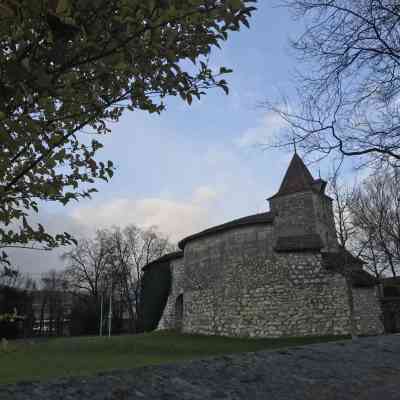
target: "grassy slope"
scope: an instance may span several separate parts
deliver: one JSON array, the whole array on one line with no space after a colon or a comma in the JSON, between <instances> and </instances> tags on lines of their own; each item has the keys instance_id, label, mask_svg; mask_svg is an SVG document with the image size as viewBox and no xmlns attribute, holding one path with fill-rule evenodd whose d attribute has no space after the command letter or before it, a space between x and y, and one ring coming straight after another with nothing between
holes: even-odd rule
<instances>
[{"instance_id":1,"label":"grassy slope","mask_svg":"<svg viewBox=\"0 0 400 400\"><path fill-rule=\"evenodd\" d=\"M342 339L338 337L318 337L267 339L242 339L219 337L209 337L197 335L181 335L170 332L158 332L154 333L131 336L101 337L60 338L33 344L10 344L8 351L0 351L0 384L17 382L23 380L44 380L55 377L79 375L89 375L97 372L115 369L124 369L153 364L158 364L238 352L246 352Z\"/></svg>"}]
</instances>

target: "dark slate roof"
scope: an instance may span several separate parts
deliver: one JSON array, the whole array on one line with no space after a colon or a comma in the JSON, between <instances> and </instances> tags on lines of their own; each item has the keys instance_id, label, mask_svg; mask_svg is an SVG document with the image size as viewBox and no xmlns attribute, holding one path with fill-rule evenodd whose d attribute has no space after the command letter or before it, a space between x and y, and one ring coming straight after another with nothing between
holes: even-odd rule
<instances>
[{"instance_id":1,"label":"dark slate roof","mask_svg":"<svg viewBox=\"0 0 400 400\"><path fill-rule=\"evenodd\" d=\"M344 267L351 268L351 274L352 282L353 286L358 287L364 287L373 286L378 283L376 279L370 274L366 271L361 268L364 263L360 258L354 256L346 250L341 249L337 252L323 252L322 255L323 264L327 269L344 274Z\"/></svg>"},{"instance_id":2,"label":"dark slate roof","mask_svg":"<svg viewBox=\"0 0 400 400\"><path fill-rule=\"evenodd\" d=\"M378 283L377 279L370 274L366 271L362 269L354 271L352 271L352 280L353 286L358 287L367 287L377 285Z\"/></svg>"},{"instance_id":3,"label":"dark slate roof","mask_svg":"<svg viewBox=\"0 0 400 400\"><path fill-rule=\"evenodd\" d=\"M314 180L310 172L300 157L295 153L290 163L280 187L277 193L273 197L290 194L293 193L309 189L311 189L313 184Z\"/></svg>"},{"instance_id":4,"label":"dark slate roof","mask_svg":"<svg viewBox=\"0 0 400 400\"><path fill-rule=\"evenodd\" d=\"M269 224L273 222L273 214L270 212L265 212L241 218L225 223L221 225L215 226L192 235L185 238L178 243L179 248L183 250L186 243L190 241L198 238L207 236L213 234L218 233L239 227L250 225L263 224Z\"/></svg>"},{"instance_id":5,"label":"dark slate roof","mask_svg":"<svg viewBox=\"0 0 400 400\"><path fill-rule=\"evenodd\" d=\"M160 257L157 259L145 265L142 269L142 271L144 271L151 267L153 267L173 260L176 259L183 257L184 254L183 251L177 251L175 252L169 253Z\"/></svg>"},{"instance_id":6,"label":"dark slate roof","mask_svg":"<svg viewBox=\"0 0 400 400\"><path fill-rule=\"evenodd\" d=\"M299 155L295 153L290 163L280 187L278 191L274 196L270 197L270 199L277 197L295 193L307 190L312 190L324 194L326 186L326 181L319 178L315 180Z\"/></svg>"},{"instance_id":7,"label":"dark slate roof","mask_svg":"<svg viewBox=\"0 0 400 400\"><path fill-rule=\"evenodd\" d=\"M279 237L278 238L275 245L275 251L280 252L290 252L313 251L319 251L323 248L323 244L321 239L318 234L310 234L306 235L303 235Z\"/></svg>"},{"instance_id":8,"label":"dark slate roof","mask_svg":"<svg viewBox=\"0 0 400 400\"><path fill-rule=\"evenodd\" d=\"M324 266L329 269L340 269L344 265L357 266L357 265L361 267L365 262L359 258L354 256L346 250L342 249L336 252L323 252L322 255Z\"/></svg>"}]
</instances>

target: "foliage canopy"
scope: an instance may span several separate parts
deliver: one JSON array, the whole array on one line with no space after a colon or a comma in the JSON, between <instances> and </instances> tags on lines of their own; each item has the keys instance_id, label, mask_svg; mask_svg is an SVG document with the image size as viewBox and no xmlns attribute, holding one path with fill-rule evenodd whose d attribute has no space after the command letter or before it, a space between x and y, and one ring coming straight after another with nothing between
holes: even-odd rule
<instances>
[{"instance_id":1,"label":"foliage canopy","mask_svg":"<svg viewBox=\"0 0 400 400\"><path fill-rule=\"evenodd\" d=\"M78 136L84 132L101 135L108 133L107 122L118 120L124 109L161 113L165 108L164 99L168 96L179 96L190 104L194 96L200 98L208 88L218 87L228 92L227 82L219 76L231 71L223 67L215 74L208 65L207 59L212 49L227 39L229 32L239 30L242 24L247 26L255 0L45 0L37 2L29 0L0 0L0 148L3 155L0 160L0 242L2 247L28 246L33 242L42 242L43 247L50 248L73 241L68 233L49 235L40 224L35 229L28 221L29 210L38 211L39 201L52 201L66 204L71 200L89 196L96 189L88 187L98 179L108 180L112 176L114 168L112 162L97 162L93 156L103 146L97 139L88 144Z\"/></svg>"}]
</instances>

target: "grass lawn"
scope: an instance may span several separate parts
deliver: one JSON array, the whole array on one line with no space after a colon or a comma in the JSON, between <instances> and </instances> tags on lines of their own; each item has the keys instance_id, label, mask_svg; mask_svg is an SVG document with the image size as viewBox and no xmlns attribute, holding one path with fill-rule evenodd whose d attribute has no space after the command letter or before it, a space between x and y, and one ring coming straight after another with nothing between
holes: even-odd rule
<instances>
[{"instance_id":1,"label":"grass lawn","mask_svg":"<svg viewBox=\"0 0 400 400\"><path fill-rule=\"evenodd\" d=\"M155 332L140 335L107 337L91 337L57 338L42 342L32 343L10 342L6 351L0 349L0 384L11 383L25 380L44 380L56 377L67 376L88 375L103 371L133 368L146 365L166 363L199 358L215 355L243 352L248 352L343 339L346 337L313 337L269 339L242 339L211 336L189 335L178 334L173 332Z\"/></svg>"}]
</instances>

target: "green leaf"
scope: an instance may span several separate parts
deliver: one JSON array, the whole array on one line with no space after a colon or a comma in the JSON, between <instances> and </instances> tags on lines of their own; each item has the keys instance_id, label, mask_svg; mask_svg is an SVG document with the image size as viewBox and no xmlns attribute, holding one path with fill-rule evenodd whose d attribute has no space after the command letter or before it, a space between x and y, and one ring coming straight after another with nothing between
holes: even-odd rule
<instances>
[{"instance_id":1,"label":"green leaf","mask_svg":"<svg viewBox=\"0 0 400 400\"><path fill-rule=\"evenodd\" d=\"M233 70L231 69L229 69L225 67L221 67L219 73L222 74L229 74L233 72Z\"/></svg>"},{"instance_id":2,"label":"green leaf","mask_svg":"<svg viewBox=\"0 0 400 400\"><path fill-rule=\"evenodd\" d=\"M229 6L233 8L234 10L238 10L242 8L243 4L243 1L241 0L229 0Z\"/></svg>"},{"instance_id":3,"label":"green leaf","mask_svg":"<svg viewBox=\"0 0 400 400\"><path fill-rule=\"evenodd\" d=\"M0 90L0 121L7 120L9 132L2 132L2 157L0 161L0 171L2 186L17 179L0 202L0 224L12 226L25 224L22 234L16 227L2 237L6 243L26 243L40 239L45 245L55 246L54 235L48 235L40 227L35 236L26 220L24 212L39 211L36 200L66 204L72 199L79 200L91 192L83 190L87 185L113 176L114 166L111 161L97 165L94 153L102 147L101 142L86 140L85 133L102 135L110 133L109 122L117 122L125 110L144 110L149 113L160 113L165 110L166 97L180 95L184 103L192 104L194 96L198 98L217 84L228 94L227 82L218 82L208 66L208 55L225 40L229 34L248 21L243 5L251 2L232 0L167 0L157 1L121 0L114 2L99 0L45 0L43 9L34 1L0 0L0 29L3 33L0 47L5 55L1 60L3 73ZM88 24L96 10L96 23ZM219 74L232 72L222 67Z\"/></svg>"},{"instance_id":4,"label":"green leaf","mask_svg":"<svg viewBox=\"0 0 400 400\"><path fill-rule=\"evenodd\" d=\"M68 16L70 12L70 6L71 8L70 1L71 0L58 0L58 4L56 8L56 14L59 16Z\"/></svg>"}]
</instances>

